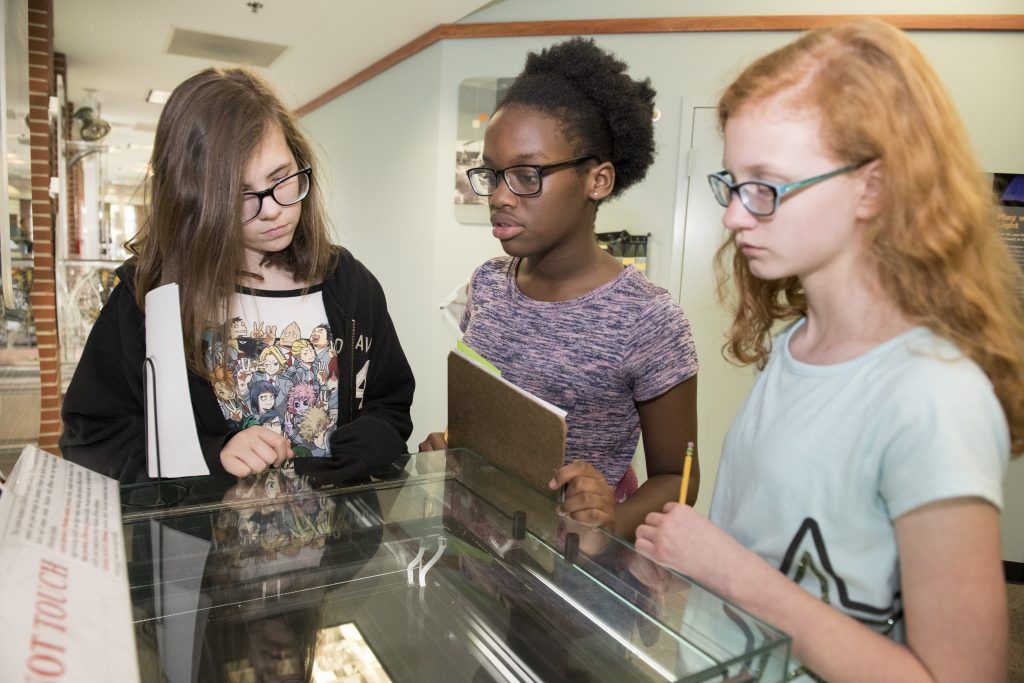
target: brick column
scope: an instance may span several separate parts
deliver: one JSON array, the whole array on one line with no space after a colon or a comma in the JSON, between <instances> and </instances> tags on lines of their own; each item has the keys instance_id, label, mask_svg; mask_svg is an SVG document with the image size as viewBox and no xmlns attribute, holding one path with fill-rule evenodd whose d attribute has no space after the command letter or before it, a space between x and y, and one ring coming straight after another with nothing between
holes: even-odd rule
<instances>
[{"instance_id":1,"label":"brick column","mask_svg":"<svg viewBox=\"0 0 1024 683\"><path fill-rule=\"evenodd\" d=\"M59 413L61 390L56 306L54 228L56 213L54 202L49 197L50 178L55 175L56 135L50 128L48 109L49 97L56 92L53 41L53 0L28 0L30 130L32 207L33 273L31 304L36 330L40 368L41 408L38 443L40 448L58 454L58 440L61 426Z\"/></svg>"}]
</instances>

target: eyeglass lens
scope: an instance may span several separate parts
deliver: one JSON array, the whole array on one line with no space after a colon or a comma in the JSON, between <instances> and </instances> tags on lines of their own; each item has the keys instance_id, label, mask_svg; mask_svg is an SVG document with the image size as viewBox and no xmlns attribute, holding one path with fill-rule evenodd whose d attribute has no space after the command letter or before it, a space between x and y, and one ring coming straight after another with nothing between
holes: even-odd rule
<instances>
[{"instance_id":1,"label":"eyeglass lens","mask_svg":"<svg viewBox=\"0 0 1024 683\"><path fill-rule=\"evenodd\" d=\"M309 174L305 172L299 172L280 181L270 188L269 196L281 206L288 206L296 203L305 198L309 190ZM242 209L243 221L251 220L260 214L262 203L265 196L259 193L243 194Z\"/></svg>"},{"instance_id":2,"label":"eyeglass lens","mask_svg":"<svg viewBox=\"0 0 1024 683\"><path fill-rule=\"evenodd\" d=\"M747 210L756 215L766 216L771 214L775 211L776 189L770 185L753 181L742 183L731 188L724 179L714 175L709 177L711 186L716 199L721 206L728 207L734 190L739 193L741 203Z\"/></svg>"},{"instance_id":3,"label":"eyeglass lens","mask_svg":"<svg viewBox=\"0 0 1024 683\"><path fill-rule=\"evenodd\" d=\"M541 175L536 168L528 166L506 168L502 174L511 191L518 195L530 195L538 193L541 188ZM497 187L498 181L498 173L491 169L481 168L470 172L469 177L473 189L478 195L487 196L493 194Z\"/></svg>"}]
</instances>

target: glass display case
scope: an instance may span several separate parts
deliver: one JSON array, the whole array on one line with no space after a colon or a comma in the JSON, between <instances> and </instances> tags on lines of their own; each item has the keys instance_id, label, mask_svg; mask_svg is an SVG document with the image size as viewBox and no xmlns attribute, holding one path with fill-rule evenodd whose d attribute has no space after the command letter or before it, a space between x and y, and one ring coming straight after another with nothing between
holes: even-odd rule
<instances>
[{"instance_id":1,"label":"glass display case","mask_svg":"<svg viewBox=\"0 0 1024 683\"><path fill-rule=\"evenodd\" d=\"M122 490L129 582L141 679L179 681L562 681L567 680L780 681L786 669L790 642L784 634L682 577L652 563L623 541L600 530L576 524L557 514L557 501L513 478L470 451L457 450L417 455L367 484L318 490L288 468L241 480L210 477L187 482L188 497L172 509L133 508L134 490Z\"/></svg>"}]
</instances>

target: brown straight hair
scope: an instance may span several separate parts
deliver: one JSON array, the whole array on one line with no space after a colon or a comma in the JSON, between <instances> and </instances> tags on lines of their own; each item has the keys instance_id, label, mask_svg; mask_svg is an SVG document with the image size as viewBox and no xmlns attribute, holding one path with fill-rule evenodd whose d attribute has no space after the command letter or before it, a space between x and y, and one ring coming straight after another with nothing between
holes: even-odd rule
<instances>
[{"instance_id":1,"label":"brown straight hair","mask_svg":"<svg viewBox=\"0 0 1024 683\"><path fill-rule=\"evenodd\" d=\"M163 109L157 128L145 191L148 214L136 236L126 246L136 258L135 295L140 309L144 310L146 293L162 284L176 282L180 289L181 318L187 365L194 371L207 377L211 372L204 365L204 336L211 327L215 335L205 343L227 342L225 327L228 306L244 266L241 208L244 168L270 131L279 127L300 169L316 164L312 149L292 114L267 82L250 70L209 68L189 78L176 88ZM291 244L282 251L264 256L264 265L272 264L288 271L298 281L312 286L323 281L332 265L334 254L314 168L309 193L302 202L301 215Z\"/></svg>"}]
</instances>

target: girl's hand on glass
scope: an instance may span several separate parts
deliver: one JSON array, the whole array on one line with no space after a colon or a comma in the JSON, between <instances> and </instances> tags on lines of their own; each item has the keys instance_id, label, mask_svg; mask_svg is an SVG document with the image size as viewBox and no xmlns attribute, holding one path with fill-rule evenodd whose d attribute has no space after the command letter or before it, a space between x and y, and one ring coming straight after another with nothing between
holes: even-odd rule
<instances>
[{"instance_id":1,"label":"girl's hand on glass","mask_svg":"<svg viewBox=\"0 0 1024 683\"><path fill-rule=\"evenodd\" d=\"M674 502L668 502L662 512L651 512L637 529L635 545L638 551L691 577L711 588L727 595L731 575L741 577L748 560L756 556L733 538L691 507Z\"/></svg>"},{"instance_id":2,"label":"girl's hand on glass","mask_svg":"<svg viewBox=\"0 0 1024 683\"><path fill-rule=\"evenodd\" d=\"M627 567L630 574L650 592L650 597L655 599L665 594L672 585L672 575L660 565L644 556L639 554L633 554Z\"/></svg>"},{"instance_id":3,"label":"girl's hand on glass","mask_svg":"<svg viewBox=\"0 0 1024 683\"><path fill-rule=\"evenodd\" d=\"M446 450L448 449L448 444L446 438L446 432L434 432L429 434L425 440L418 445L418 452L428 452Z\"/></svg>"},{"instance_id":4,"label":"girl's hand on glass","mask_svg":"<svg viewBox=\"0 0 1024 683\"><path fill-rule=\"evenodd\" d=\"M430 473L441 472L445 470L450 455L443 458L431 455L416 457L414 463L415 471L419 474L426 474ZM419 444L418 449L418 453L431 453L437 451L445 451L449 448L446 439L447 431L443 432L436 432L430 433L426 439Z\"/></svg>"},{"instance_id":5,"label":"girl's hand on glass","mask_svg":"<svg viewBox=\"0 0 1024 683\"><path fill-rule=\"evenodd\" d=\"M556 470L555 475L547 485L551 490L566 486L564 499L559 508L559 513L567 516L579 523L613 529L614 525L616 504L614 496L614 489L608 483L603 474L592 465L583 461L575 461Z\"/></svg>"},{"instance_id":6,"label":"girl's hand on glass","mask_svg":"<svg viewBox=\"0 0 1024 683\"><path fill-rule=\"evenodd\" d=\"M232 436L220 453L221 462L227 472L240 478L264 471L270 467L278 467L294 455L288 439L281 434L259 425L254 425Z\"/></svg>"}]
</instances>

